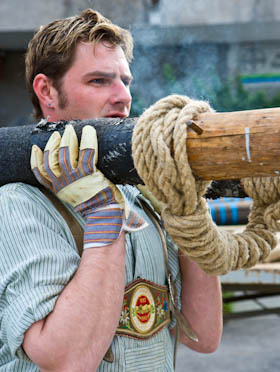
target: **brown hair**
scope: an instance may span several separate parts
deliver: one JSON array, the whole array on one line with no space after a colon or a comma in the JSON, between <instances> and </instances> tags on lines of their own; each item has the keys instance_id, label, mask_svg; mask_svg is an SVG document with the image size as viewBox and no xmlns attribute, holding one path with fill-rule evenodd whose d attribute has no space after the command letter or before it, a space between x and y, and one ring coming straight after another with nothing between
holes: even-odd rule
<instances>
[{"instance_id":1,"label":"brown hair","mask_svg":"<svg viewBox=\"0 0 280 372\"><path fill-rule=\"evenodd\" d=\"M29 43L25 59L26 69L26 83L34 108L34 117L39 120L43 115L38 98L33 89L33 80L37 74L42 73L49 77L52 81L56 89L60 89L62 78L71 66L74 60L76 44L81 41L90 42L95 44L101 41L107 41L111 44L121 46L128 61L131 62L133 55L133 41L130 32L114 24L108 19L104 17L98 12L91 9L87 9L78 16L56 20L45 26L42 26Z\"/></svg>"}]
</instances>

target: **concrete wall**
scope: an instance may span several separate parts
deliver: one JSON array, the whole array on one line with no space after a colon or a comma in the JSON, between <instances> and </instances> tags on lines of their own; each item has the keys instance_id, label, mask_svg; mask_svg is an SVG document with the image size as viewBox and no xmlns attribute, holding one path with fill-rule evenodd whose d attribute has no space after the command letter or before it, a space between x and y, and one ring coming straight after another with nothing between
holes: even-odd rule
<instances>
[{"instance_id":1,"label":"concrete wall","mask_svg":"<svg viewBox=\"0 0 280 372\"><path fill-rule=\"evenodd\" d=\"M86 8L91 7L99 11L105 16L114 20L114 22L127 26L138 23L145 23L149 20L147 14L152 3L152 0L116 0L112 1L96 0L49 0L45 1L31 0L0 0L0 30L11 31L22 31L38 29L40 25L45 24L56 18L71 16L79 13Z\"/></svg>"},{"instance_id":2,"label":"concrete wall","mask_svg":"<svg viewBox=\"0 0 280 372\"><path fill-rule=\"evenodd\" d=\"M227 24L270 21L276 20L280 20L280 4L279 0L198 0L194 1L176 0L176 3L169 0L162 0L160 5L161 21L165 21L166 25L206 25Z\"/></svg>"},{"instance_id":3,"label":"concrete wall","mask_svg":"<svg viewBox=\"0 0 280 372\"><path fill-rule=\"evenodd\" d=\"M105 16L112 20L116 23L123 26L129 27L135 24L148 23L148 15L152 1L150 0L115 0L111 1L97 0L85 0L73 1L68 1L68 12L72 14L78 14L82 10L90 7L99 11Z\"/></svg>"},{"instance_id":4,"label":"concrete wall","mask_svg":"<svg viewBox=\"0 0 280 372\"><path fill-rule=\"evenodd\" d=\"M65 2L63 1L50 0L46 1L23 0L1 0L0 5L0 31L20 31L33 30L37 29L41 25L50 22L55 17L65 16Z\"/></svg>"},{"instance_id":5,"label":"concrete wall","mask_svg":"<svg viewBox=\"0 0 280 372\"><path fill-rule=\"evenodd\" d=\"M167 0L115 0L111 1L99 0L50 0L46 1L32 0L1 0L0 5L0 31L5 30L15 31L19 30L23 31L36 29L42 24L44 24L56 18L69 16L77 14L86 8L91 7L98 10L115 22L127 27L142 24L160 24L163 26L175 26L182 25L186 26L197 25L207 25L268 22L280 20L280 4L279 0L180 0L173 1Z\"/></svg>"}]
</instances>

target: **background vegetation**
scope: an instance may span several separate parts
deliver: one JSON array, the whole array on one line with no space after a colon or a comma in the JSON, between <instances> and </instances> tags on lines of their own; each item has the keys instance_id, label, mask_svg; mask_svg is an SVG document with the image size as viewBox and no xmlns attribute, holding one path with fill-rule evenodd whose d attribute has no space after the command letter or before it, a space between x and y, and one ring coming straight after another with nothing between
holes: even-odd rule
<instances>
[{"instance_id":1,"label":"background vegetation","mask_svg":"<svg viewBox=\"0 0 280 372\"><path fill-rule=\"evenodd\" d=\"M221 83L216 76L215 71L207 82L203 81L196 77L193 78L192 92L195 92L195 96L191 97L197 99L207 100L216 111L221 112L249 110L265 108L280 107L280 91L272 95L265 91L260 90L256 91L246 89L242 81L241 77ZM175 72L172 66L166 63L162 66L163 85L162 89L164 93L159 99L170 94L175 94L188 95L185 88L181 82L177 80ZM144 109L150 106L154 102L149 102L145 101L146 97L142 97L137 93L136 89L132 87L132 92L133 100L131 116L136 117L140 116Z\"/></svg>"}]
</instances>

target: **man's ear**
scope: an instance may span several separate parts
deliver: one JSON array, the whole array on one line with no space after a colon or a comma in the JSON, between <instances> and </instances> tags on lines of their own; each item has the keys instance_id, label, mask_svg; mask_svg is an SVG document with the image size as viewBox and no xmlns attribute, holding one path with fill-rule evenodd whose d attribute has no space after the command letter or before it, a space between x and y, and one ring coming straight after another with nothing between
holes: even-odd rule
<instances>
[{"instance_id":1,"label":"man's ear","mask_svg":"<svg viewBox=\"0 0 280 372\"><path fill-rule=\"evenodd\" d=\"M49 78L44 74L41 73L36 75L33 81L33 88L38 98L43 111L44 111L43 108L46 107L50 108L54 105L53 88L51 79Z\"/></svg>"}]
</instances>

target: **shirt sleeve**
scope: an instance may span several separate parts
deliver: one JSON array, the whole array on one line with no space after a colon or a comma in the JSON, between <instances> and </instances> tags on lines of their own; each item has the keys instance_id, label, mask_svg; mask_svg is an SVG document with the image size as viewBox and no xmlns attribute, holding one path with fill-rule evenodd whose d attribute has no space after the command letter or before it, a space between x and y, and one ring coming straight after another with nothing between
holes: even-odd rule
<instances>
[{"instance_id":1,"label":"shirt sleeve","mask_svg":"<svg viewBox=\"0 0 280 372\"><path fill-rule=\"evenodd\" d=\"M0 190L0 273L1 277L0 292L0 317L1 321L0 340L9 347L11 354L19 358L28 359L21 346L25 331L35 322L46 317L53 309L57 298L76 271L80 260L75 243L70 230L66 223L59 213L37 188L21 184L4 185Z\"/></svg>"}]
</instances>

